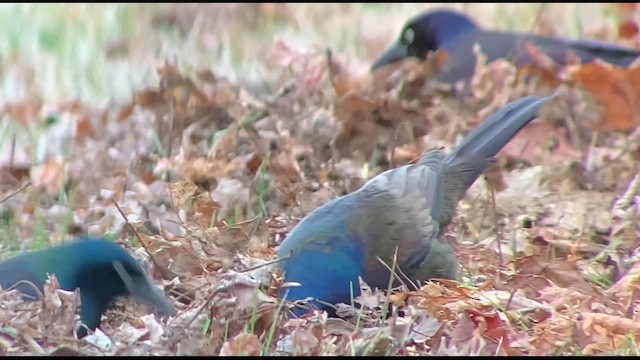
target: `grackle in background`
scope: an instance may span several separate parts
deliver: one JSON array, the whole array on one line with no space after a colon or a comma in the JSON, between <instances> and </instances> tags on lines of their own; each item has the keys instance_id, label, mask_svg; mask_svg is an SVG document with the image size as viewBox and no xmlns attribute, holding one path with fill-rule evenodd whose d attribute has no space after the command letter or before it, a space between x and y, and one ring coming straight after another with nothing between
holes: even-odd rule
<instances>
[{"instance_id":1,"label":"grackle in background","mask_svg":"<svg viewBox=\"0 0 640 360\"><path fill-rule=\"evenodd\" d=\"M81 309L81 321L92 331L100 324L101 316L116 297L129 295L155 306L162 314L172 316L176 314L176 310L164 293L155 287L138 262L120 246L101 238L84 238L72 242L40 251L31 252L0 262L0 284L3 290L18 289L26 300L39 300L39 294L30 283L34 284L41 293L48 274L55 274L62 289L71 291L80 288ZM88 333L85 327L79 327L78 336L83 337Z\"/></svg>"},{"instance_id":2,"label":"grackle in background","mask_svg":"<svg viewBox=\"0 0 640 360\"><path fill-rule=\"evenodd\" d=\"M397 249L397 267L412 280L426 281L431 278L456 279L458 266L454 252L442 235L454 215L457 204L466 191L493 161L495 155L528 123L537 116L539 111L551 98L527 97L508 104L492 115L469 134L447 157L439 149L426 152L416 164L407 165L386 171L371 179L358 190L329 202L310 213L290 233L280 247L278 254L286 282L295 282L301 286L282 287L282 295L291 301L313 298L311 304L332 314L336 313L329 304L351 303L352 293L354 298L360 294L358 276L371 286L386 289L390 279L390 271L379 262L378 257L391 267L393 256ZM296 314L303 314L303 309L296 309Z\"/></svg>"},{"instance_id":3,"label":"grackle in background","mask_svg":"<svg viewBox=\"0 0 640 360\"><path fill-rule=\"evenodd\" d=\"M480 29L472 20L463 14L448 10L438 10L424 13L408 21L402 29L399 39L378 58L372 66L372 70L395 62L407 57L425 59L429 51L444 50L448 56L441 71L433 80L443 83L453 83L471 78L475 71L476 57L473 51L474 44L479 44L481 52L487 56L487 63L503 57L513 61L520 66L532 63L525 47L527 43L534 45L560 65L565 65L569 51L580 58L582 63L588 63L598 59L625 68L640 56L640 52L635 49L627 48L604 42L584 40L574 40L563 38L542 36L530 34L493 31Z\"/></svg>"}]
</instances>

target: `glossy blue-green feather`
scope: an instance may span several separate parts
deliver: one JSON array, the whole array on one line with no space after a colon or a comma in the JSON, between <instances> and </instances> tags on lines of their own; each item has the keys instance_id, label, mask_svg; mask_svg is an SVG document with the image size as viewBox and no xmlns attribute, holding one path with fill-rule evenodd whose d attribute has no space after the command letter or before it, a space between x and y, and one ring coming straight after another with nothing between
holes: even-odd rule
<instances>
[{"instance_id":1,"label":"glossy blue-green feather","mask_svg":"<svg viewBox=\"0 0 640 360\"><path fill-rule=\"evenodd\" d=\"M142 268L133 257L120 246L101 238L86 238L40 251L31 252L0 262L0 284L3 289L17 289L29 300L38 300L49 274L55 274L62 289L72 291L79 288L81 300L81 320L89 329L95 329L100 323L101 316L115 297L131 295L156 306L163 314L174 315L175 310L172 304L159 289L155 288ZM82 327L78 333L80 337L86 334L86 330Z\"/></svg>"},{"instance_id":2,"label":"glossy blue-green feather","mask_svg":"<svg viewBox=\"0 0 640 360\"><path fill-rule=\"evenodd\" d=\"M481 125L469 134L447 157L439 150L428 151L416 164L403 166L386 171L368 181L357 191L329 202L309 214L292 230L278 251L286 282L300 285L286 287L283 292L289 300L316 299L315 306L330 311L331 307L323 304L350 303L351 297L359 295L358 276L371 286L387 289L391 273L379 260L390 266L396 253L397 265L411 281L421 282L433 278L456 278L458 265L453 251L442 235L455 212L455 206L468 188L491 163L494 156L520 129L537 116L540 109L550 98L527 97L510 103L492 115Z\"/></svg>"}]
</instances>

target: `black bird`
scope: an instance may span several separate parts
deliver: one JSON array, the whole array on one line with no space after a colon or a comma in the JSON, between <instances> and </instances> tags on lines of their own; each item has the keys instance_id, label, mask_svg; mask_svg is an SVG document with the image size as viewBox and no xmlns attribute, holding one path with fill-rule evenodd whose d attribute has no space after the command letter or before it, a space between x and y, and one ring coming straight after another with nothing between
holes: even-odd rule
<instances>
[{"instance_id":1,"label":"black bird","mask_svg":"<svg viewBox=\"0 0 640 360\"><path fill-rule=\"evenodd\" d=\"M155 306L162 314L172 316L177 312L166 296L154 286L138 262L120 246L104 239L89 237L40 251L26 253L7 260L0 263L0 284L4 290L18 289L26 300L39 300L39 295L32 283L41 293L48 274L55 274L62 289L73 291L80 288L81 308L80 313L82 322L93 331L100 323L101 316L116 297L129 295ZM78 331L78 337L86 336L87 330L81 326Z\"/></svg>"},{"instance_id":2,"label":"black bird","mask_svg":"<svg viewBox=\"0 0 640 360\"><path fill-rule=\"evenodd\" d=\"M292 231L281 245L278 253L286 282L299 284L299 286L283 287L283 295L291 301L313 298L315 306L333 313L331 305L325 304L350 303L351 298L359 295L358 277L362 277L371 286L387 289L391 273L379 262L378 258L389 264L397 249L397 266L412 280L425 281L432 278L457 278L457 263L455 254L442 235L453 217L457 204L467 190L492 162L494 156L527 124L538 115L539 111L551 98L527 97L509 103L492 115L466 137L459 146L446 156L439 150L433 150L424 154L417 164L407 165L386 171L373 178L356 191L327 203L306 216ZM304 310L298 309L296 313L301 314Z\"/></svg>"},{"instance_id":3,"label":"black bird","mask_svg":"<svg viewBox=\"0 0 640 360\"><path fill-rule=\"evenodd\" d=\"M372 70L408 57L425 59L429 51L444 50L448 56L442 70L433 80L444 83L454 83L460 80L468 80L475 72L476 57L473 51L474 44L479 44L482 53L486 55L488 62L501 58L514 60L517 65L531 64L531 59L524 47L527 43L535 45L560 65L566 64L569 51L578 56L584 64L600 59L617 66L626 67L640 56L640 52L635 49L627 48L604 42L541 36L530 34L492 31L480 29L468 16L449 10L438 10L424 13L408 21L402 29L399 39L376 60L372 66Z\"/></svg>"}]
</instances>

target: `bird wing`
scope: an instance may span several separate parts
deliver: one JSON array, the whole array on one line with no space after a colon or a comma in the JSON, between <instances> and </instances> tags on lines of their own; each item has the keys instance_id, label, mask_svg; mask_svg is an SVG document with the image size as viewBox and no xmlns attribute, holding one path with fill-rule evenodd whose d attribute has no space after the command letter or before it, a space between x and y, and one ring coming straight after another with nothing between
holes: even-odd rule
<instances>
[{"instance_id":1,"label":"bird wing","mask_svg":"<svg viewBox=\"0 0 640 360\"><path fill-rule=\"evenodd\" d=\"M577 40L555 37L549 37L530 34L478 30L467 32L442 46L442 50L448 54L448 59L442 70L436 77L437 82L452 83L469 78L475 73L476 56L473 50L475 45L478 44L482 53L487 57L487 63L503 57L519 65L531 64L532 59L527 49L528 44L534 45L560 65L565 65L570 51L579 57L583 63L589 63L597 58L618 66L628 66L640 56L640 52L637 50L603 42L584 40Z\"/></svg>"},{"instance_id":2,"label":"bird wing","mask_svg":"<svg viewBox=\"0 0 640 360\"><path fill-rule=\"evenodd\" d=\"M41 292L43 287L44 281L40 276L33 272L27 258L21 256L21 257L10 259L0 263L0 284L3 290L16 289L29 298L27 299L35 300L40 298Z\"/></svg>"},{"instance_id":3,"label":"bird wing","mask_svg":"<svg viewBox=\"0 0 640 360\"><path fill-rule=\"evenodd\" d=\"M640 53L638 50L604 42L587 40L564 40L571 51L575 52L579 56L583 63L590 62L596 59L600 59L614 65L625 67L629 66L634 61L640 57Z\"/></svg>"},{"instance_id":4,"label":"bird wing","mask_svg":"<svg viewBox=\"0 0 640 360\"><path fill-rule=\"evenodd\" d=\"M351 232L357 237L374 243L367 247L369 253L365 255L365 267L367 274L367 282L378 287L387 287L389 271L379 263L378 256L391 267L393 256L397 248L397 264L409 277L420 266L430 252L432 239L439 234L439 223L433 219L441 213L444 205L442 153L436 150L424 155L418 164L404 166L389 170L368 181L356 194L359 198L357 215L349 224Z\"/></svg>"},{"instance_id":5,"label":"bird wing","mask_svg":"<svg viewBox=\"0 0 640 360\"><path fill-rule=\"evenodd\" d=\"M589 63L596 59L600 59L615 65L622 66L627 66L637 58L640 54L638 50L604 42L580 39L571 39L560 37L552 37L529 34L506 33L501 37L510 36L515 39L514 46L515 53L511 55L511 59L517 59L517 63L521 65L531 63L532 60L525 47L528 43L537 47L558 64L563 65L567 63L569 52L572 52L581 59L582 63Z\"/></svg>"}]
</instances>

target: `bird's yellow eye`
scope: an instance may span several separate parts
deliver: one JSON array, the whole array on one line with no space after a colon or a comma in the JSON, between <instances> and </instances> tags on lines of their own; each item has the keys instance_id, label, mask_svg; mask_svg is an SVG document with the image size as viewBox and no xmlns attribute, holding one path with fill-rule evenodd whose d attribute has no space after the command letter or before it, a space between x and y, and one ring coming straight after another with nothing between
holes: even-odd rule
<instances>
[{"instance_id":1,"label":"bird's yellow eye","mask_svg":"<svg viewBox=\"0 0 640 360\"><path fill-rule=\"evenodd\" d=\"M406 28L402 35L402 41L406 44L412 44L414 40L415 36L415 33L413 29L411 28Z\"/></svg>"}]
</instances>

